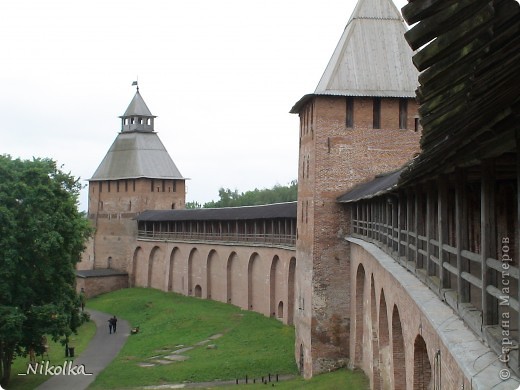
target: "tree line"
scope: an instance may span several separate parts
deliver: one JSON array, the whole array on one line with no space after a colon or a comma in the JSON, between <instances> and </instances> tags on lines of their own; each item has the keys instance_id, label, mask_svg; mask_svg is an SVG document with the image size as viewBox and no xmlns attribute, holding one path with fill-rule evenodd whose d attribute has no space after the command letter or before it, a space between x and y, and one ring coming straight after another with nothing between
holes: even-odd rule
<instances>
[{"instance_id":1,"label":"tree line","mask_svg":"<svg viewBox=\"0 0 520 390\"><path fill-rule=\"evenodd\" d=\"M259 205L296 201L297 199L297 180L293 180L288 185L281 185L277 184L271 188L257 189L239 193L237 189L233 190L226 188L220 188L218 194L219 200L207 202L202 205L201 203L194 201L190 202L186 202L186 209L205 208L212 208L233 207Z\"/></svg>"}]
</instances>

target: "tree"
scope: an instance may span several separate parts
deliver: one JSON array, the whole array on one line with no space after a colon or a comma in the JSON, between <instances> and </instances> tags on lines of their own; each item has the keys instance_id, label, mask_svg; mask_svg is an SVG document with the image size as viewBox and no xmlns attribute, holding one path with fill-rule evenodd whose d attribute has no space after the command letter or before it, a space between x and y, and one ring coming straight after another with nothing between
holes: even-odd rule
<instances>
[{"instance_id":1,"label":"tree","mask_svg":"<svg viewBox=\"0 0 520 390\"><path fill-rule=\"evenodd\" d=\"M195 201L185 202L185 208L188 209L198 209L202 208L202 206L199 202Z\"/></svg>"},{"instance_id":2,"label":"tree","mask_svg":"<svg viewBox=\"0 0 520 390\"><path fill-rule=\"evenodd\" d=\"M78 211L78 199L81 186L80 181L58 169L55 162L49 159L19 160L5 155L0 157L0 367L0 384L5 387L9 380L11 365L15 357L43 353L42 337L50 335L55 341L63 341L76 330L82 321L79 296L75 290L75 265L80 259L86 241L91 234L91 229L86 216Z\"/></svg>"},{"instance_id":3,"label":"tree","mask_svg":"<svg viewBox=\"0 0 520 390\"><path fill-rule=\"evenodd\" d=\"M229 189L219 188L219 201L211 201L204 204L204 208L236 207L238 206L259 205L295 201L297 200L297 181L293 180L288 185L284 186L278 184L270 189L256 189L239 194L237 190L232 191Z\"/></svg>"}]
</instances>

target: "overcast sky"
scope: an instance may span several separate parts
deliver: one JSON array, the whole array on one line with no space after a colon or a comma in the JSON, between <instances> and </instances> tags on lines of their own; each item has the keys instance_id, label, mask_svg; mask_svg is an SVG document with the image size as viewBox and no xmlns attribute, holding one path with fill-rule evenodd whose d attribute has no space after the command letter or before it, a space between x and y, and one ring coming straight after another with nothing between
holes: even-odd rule
<instances>
[{"instance_id":1,"label":"overcast sky","mask_svg":"<svg viewBox=\"0 0 520 390\"><path fill-rule=\"evenodd\" d=\"M205 202L218 199L218 188L223 187L241 192L257 188L269 188L276 184L284 185L297 178L298 154L298 116L288 113L293 104L316 87L355 5L355 0L204 0L180 1L88 0L5 0L0 7L0 125L1 141L0 153L22 158L49 157L86 184L105 155L120 130L120 119L135 93L132 83L138 76L140 91L152 114L157 115L155 129L183 176L187 178L187 201ZM87 191L83 190L80 209L87 209ZM394 0L399 9L406 4L406 0Z\"/></svg>"}]
</instances>

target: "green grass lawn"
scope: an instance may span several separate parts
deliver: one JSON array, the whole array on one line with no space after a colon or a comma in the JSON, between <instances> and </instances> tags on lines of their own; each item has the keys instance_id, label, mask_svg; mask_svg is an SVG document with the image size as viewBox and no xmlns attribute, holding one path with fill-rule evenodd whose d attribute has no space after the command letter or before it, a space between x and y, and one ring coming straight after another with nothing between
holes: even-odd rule
<instances>
[{"instance_id":1,"label":"green grass lawn","mask_svg":"<svg viewBox=\"0 0 520 390\"><path fill-rule=\"evenodd\" d=\"M37 374L32 374L23 376L18 374L26 373L29 357L19 357L14 360L12 367L10 382L8 386L8 390L22 390L33 389L51 377ZM78 356L86 347L91 338L93 337L96 331L96 325L91 321L84 324L78 329L78 334L71 336L69 345L74 347L75 356ZM49 346L48 357L46 354L42 359L41 355L36 358L37 362L48 361L53 365L62 365L65 360L70 360L70 358L65 358L65 347L58 342L53 342L49 336L48 340Z\"/></svg>"},{"instance_id":2,"label":"green grass lawn","mask_svg":"<svg viewBox=\"0 0 520 390\"><path fill-rule=\"evenodd\" d=\"M268 386L282 389L353 390L368 389L368 379L361 373L342 369L335 372L316 376L309 381L299 377L294 358L294 328L282 324L278 320L222 303L174 294L151 289L135 288L121 290L91 299L87 302L87 307L115 315L130 322L131 326L140 326L140 333L130 336L119 355L97 378L88 389L134 389L146 386L187 382L209 382L217 380L234 380L238 377L242 384L246 375L250 378L249 385L235 385L224 387L204 387L223 389L242 389L259 387L266 388L261 384L251 385L252 379L272 374L272 382ZM27 357L14 361L10 390L32 389L48 378L40 375L20 376L15 374L26 372ZM95 332L95 325L91 322L82 326L73 342L78 356ZM54 364L62 364L64 360L64 347L58 343L50 343L49 360ZM163 364L175 349L192 348L179 354L185 356L187 360ZM296 376L291 380L275 382L275 374ZM151 366L142 367L143 363Z\"/></svg>"},{"instance_id":3,"label":"green grass lawn","mask_svg":"<svg viewBox=\"0 0 520 390\"><path fill-rule=\"evenodd\" d=\"M192 382L232 379L239 377L258 377L272 373L298 375L294 357L294 328L283 324L277 320L227 304L144 288L123 289L87 301L88 307L118 316L129 321L132 326L140 326L140 332L129 337L118 357L98 376L90 389L116 389L169 383ZM178 348L194 347L182 354L188 360L162 364L156 361L168 362L167 357ZM221 337L210 340L215 334ZM142 363L154 366L141 367Z\"/></svg>"}]
</instances>

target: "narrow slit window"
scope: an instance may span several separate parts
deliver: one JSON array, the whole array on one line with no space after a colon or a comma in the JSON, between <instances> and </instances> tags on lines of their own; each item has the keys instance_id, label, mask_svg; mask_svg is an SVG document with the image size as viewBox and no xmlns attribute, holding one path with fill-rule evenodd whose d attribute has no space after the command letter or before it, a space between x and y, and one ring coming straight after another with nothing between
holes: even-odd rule
<instances>
[{"instance_id":1,"label":"narrow slit window","mask_svg":"<svg viewBox=\"0 0 520 390\"><path fill-rule=\"evenodd\" d=\"M403 98L399 100L399 128L402 129L407 129L407 125L408 107L408 99L404 98Z\"/></svg>"},{"instance_id":2,"label":"narrow slit window","mask_svg":"<svg viewBox=\"0 0 520 390\"><path fill-rule=\"evenodd\" d=\"M380 129L381 127L381 99L382 98L377 97L373 98L373 128L376 129Z\"/></svg>"},{"instance_id":3,"label":"narrow slit window","mask_svg":"<svg viewBox=\"0 0 520 390\"><path fill-rule=\"evenodd\" d=\"M354 126L354 102L352 97L347 97L346 100L346 127L349 128L353 128Z\"/></svg>"}]
</instances>

